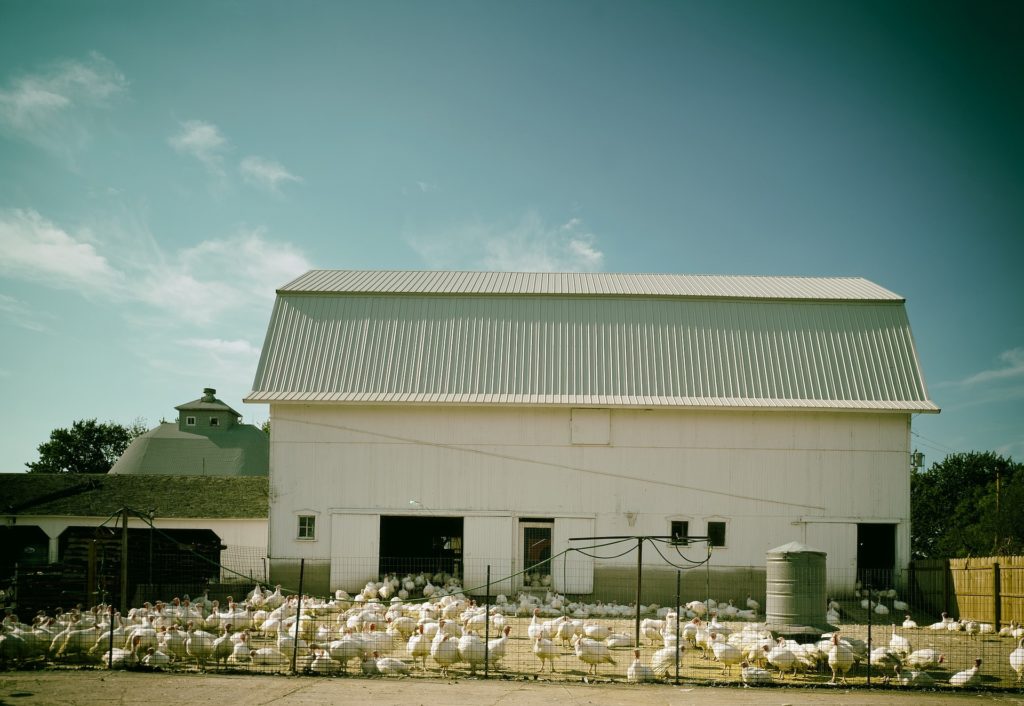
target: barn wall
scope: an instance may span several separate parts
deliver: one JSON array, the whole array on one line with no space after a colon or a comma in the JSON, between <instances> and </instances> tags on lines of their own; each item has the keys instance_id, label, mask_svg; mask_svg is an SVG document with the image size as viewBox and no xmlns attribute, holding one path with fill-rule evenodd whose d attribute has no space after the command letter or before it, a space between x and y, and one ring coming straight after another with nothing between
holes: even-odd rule
<instances>
[{"instance_id":1,"label":"barn wall","mask_svg":"<svg viewBox=\"0 0 1024 706\"><path fill-rule=\"evenodd\" d=\"M580 432L577 418L577 439L596 443L573 443L573 416L570 408L408 407L273 404L272 412L270 553L276 557L332 558L332 541L298 542L295 538L296 514L316 509L322 526L349 512L391 514L430 512L435 514L592 519L595 535L668 535L671 519L687 519L691 536L705 534L709 519L727 522L727 546L714 549L714 567L763 567L766 550L794 540L827 544L829 568L855 563L856 547L847 535L858 521L896 521L898 561L909 555L908 415L837 412L759 412L611 409L607 435ZM841 517L846 525L825 527L819 520ZM665 566L661 559L649 552L644 566ZM337 537L327 525L317 529L323 538ZM617 564L627 567L636 557L626 557ZM616 564L598 561L598 568Z\"/></svg>"}]
</instances>

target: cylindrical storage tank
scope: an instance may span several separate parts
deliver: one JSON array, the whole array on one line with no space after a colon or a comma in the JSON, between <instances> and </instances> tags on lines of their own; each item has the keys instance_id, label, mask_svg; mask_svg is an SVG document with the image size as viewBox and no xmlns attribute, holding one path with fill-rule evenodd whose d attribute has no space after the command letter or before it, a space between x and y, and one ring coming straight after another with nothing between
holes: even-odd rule
<instances>
[{"instance_id":1,"label":"cylindrical storage tank","mask_svg":"<svg viewBox=\"0 0 1024 706\"><path fill-rule=\"evenodd\" d=\"M801 633L800 627L825 628L826 600L826 552L793 542L768 551L766 557L766 620L770 628Z\"/></svg>"}]
</instances>

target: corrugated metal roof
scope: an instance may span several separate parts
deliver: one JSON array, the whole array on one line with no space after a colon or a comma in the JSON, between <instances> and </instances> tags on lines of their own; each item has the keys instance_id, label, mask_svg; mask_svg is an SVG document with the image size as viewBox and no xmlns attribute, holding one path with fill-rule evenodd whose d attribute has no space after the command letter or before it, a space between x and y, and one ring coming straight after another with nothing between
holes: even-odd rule
<instances>
[{"instance_id":1,"label":"corrugated metal roof","mask_svg":"<svg viewBox=\"0 0 1024 706\"><path fill-rule=\"evenodd\" d=\"M900 296L863 278L833 278L659 274L478 272L454 271L392 271L312 270L280 288L279 293L346 293L510 295L633 296L872 301L904 301Z\"/></svg>"},{"instance_id":2,"label":"corrugated metal roof","mask_svg":"<svg viewBox=\"0 0 1024 706\"><path fill-rule=\"evenodd\" d=\"M310 296L282 290L275 305L249 402L283 401L430 404L484 404L675 407L712 407L937 411L926 391L902 301L838 302L625 296L610 297L350 294L338 296Z\"/></svg>"}]
</instances>

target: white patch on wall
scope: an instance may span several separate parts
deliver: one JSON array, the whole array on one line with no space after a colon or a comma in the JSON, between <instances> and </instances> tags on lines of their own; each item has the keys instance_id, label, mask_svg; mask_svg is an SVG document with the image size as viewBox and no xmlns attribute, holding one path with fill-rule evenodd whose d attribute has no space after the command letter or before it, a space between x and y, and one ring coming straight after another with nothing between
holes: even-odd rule
<instances>
[{"instance_id":1,"label":"white patch on wall","mask_svg":"<svg viewBox=\"0 0 1024 706\"><path fill-rule=\"evenodd\" d=\"M610 445L610 412L606 409L572 409L571 414L571 443L579 445Z\"/></svg>"}]
</instances>

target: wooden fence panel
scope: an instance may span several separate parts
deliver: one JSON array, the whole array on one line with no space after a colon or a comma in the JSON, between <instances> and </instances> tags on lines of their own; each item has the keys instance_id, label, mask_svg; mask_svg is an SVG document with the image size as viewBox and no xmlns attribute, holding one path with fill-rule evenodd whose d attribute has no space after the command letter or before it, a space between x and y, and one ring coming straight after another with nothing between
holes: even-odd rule
<instances>
[{"instance_id":1,"label":"wooden fence panel","mask_svg":"<svg viewBox=\"0 0 1024 706\"><path fill-rule=\"evenodd\" d=\"M919 560L912 563L913 593L915 604L936 614L944 610L954 617L1005 625L1012 621L1024 622L1024 556L1003 556L999 557L972 557L968 558Z\"/></svg>"}]
</instances>

